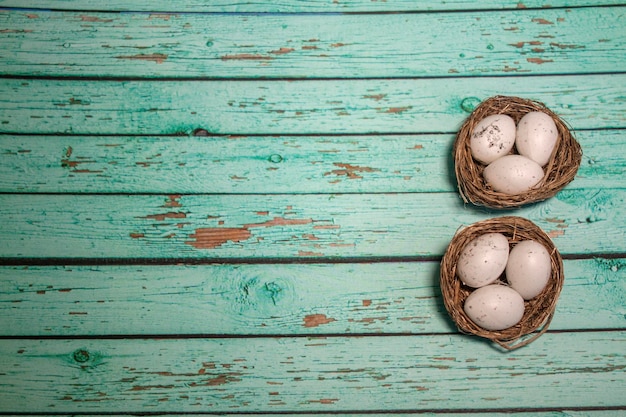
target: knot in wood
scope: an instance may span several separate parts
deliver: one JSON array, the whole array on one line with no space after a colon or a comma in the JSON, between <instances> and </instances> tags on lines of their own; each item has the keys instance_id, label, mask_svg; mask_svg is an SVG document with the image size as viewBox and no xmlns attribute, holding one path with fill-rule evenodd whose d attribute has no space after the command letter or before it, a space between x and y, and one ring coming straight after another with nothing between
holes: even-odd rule
<instances>
[{"instance_id":1,"label":"knot in wood","mask_svg":"<svg viewBox=\"0 0 626 417\"><path fill-rule=\"evenodd\" d=\"M88 351L83 349L78 349L72 355L74 360L79 363L85 363L89 361L90 357L90 355Z\"/></svg>"},{"instance_id":2,"label":"knot in wood","mask_svg":"<svg viewBox=\"0 0 626 417\"><path fill-rule=\"evenodd\" d=\"M464 112L471 113L481 102L480 98L475 97L467 97L462 100L460 106Z\"/></svg>"},{"instance_id":3,"label":"knot in wood","mask_svg":"<svg viewBox=\"0 0 626 417\"><path fill-rule=\"evenodd\" d=\"M271 162L274 163L279 163L283 161L283 157L281 155L277 154L273 154L267 159Z\"/></svg>"}]
</instances>

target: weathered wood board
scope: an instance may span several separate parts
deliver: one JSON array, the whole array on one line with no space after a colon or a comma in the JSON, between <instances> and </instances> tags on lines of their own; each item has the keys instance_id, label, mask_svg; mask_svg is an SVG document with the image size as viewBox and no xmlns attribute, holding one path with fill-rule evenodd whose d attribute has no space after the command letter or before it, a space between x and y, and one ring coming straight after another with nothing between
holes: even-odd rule
<instances>
[{"instance_id":1,"label":"weathered wood board","mask_svg":"<svg viewBox=\"0 0 626 417\"><path fill-rule=\"evenodd\" d=\"M500 11L475 11L464 13L434 13L354 15L231 14L227 15L182 14L92 13L76 12L64 13L26 10L0 14L0 29L5 35L0 40L6 62L1 72L20 75L132 77L140 74L147 77L226 78L240 77L263 78L371 77L462 76L474 75L603 73L626 66L626 57L613 51L626 47L626 34L623 29L624 7L521 10L504 13Z\"/></svg>"},{"instance_id":2,"label":"weathered wood board","mask_svg":"<svg viewBox=\"0 0 626 417\"><path fill-rule=\"evenodd\" d=\"M0 316L13 318L3 323L1 336L87 335L91 336L150 335L214 335L393 334L426 334L455 332L455 328L445 312L439 288L439 261L421 262L274 264L154 265L121 265L15 266L0 268ZM623 301L626 297L626 264L620 259L565 260L566 281L550 329L556 331L571 330L620 329L626 310Z\"/></svg>"},{"instance_id":3,"label":"weathered wood board","mask_svg":"<svg viewBox=\"0 0 626 417\"><path fill-rule=\"evenodd\" d=\"M391 12L395 11L420 12L445 10L454 11L477 10L516 10L529 8L603 6L623 4L616 0L555 0L547 4L541 0L513 1L507 0L490 1L486 0L467 0L416 2L411 0L389 0L383 1L361 0L336 0L255 1L213 0L209 2L196 0L173 0L165 2L149 3L139 0L109 0L104 8L102 2L90 0L0 0L0 7L30 8L35 9L116 11L177 12L243 13L317 13L350 12Z\"/></svg>"},{"instance_id":4,"label":"weathered wood board","mask_svg":"<svg viewBox=\"0 0 626 417\"><path fill-rule=\"evenodd\" d=\"M614 407L622 404L626 334L622 332L559 333L540 338L525 349L507 354L485 348L485 343L458 334L436 336L239 338L205 339L63 340L6 340L0 346L0 367L7 374L0 400L8 412L26 412L51 409L63 413L97 411L103 408L115 412L166 411L179 412L209 410L213 412L292 410L378 411L387 409L432 411L440 409L460 411L494 407L518 408L521 403L532 400L534 408L560 407L564 402L573 407Z\"/></svg>"},{"instance_id":5,"label":"weathered wood board","mask_svg":"<svg viewBox=\"0 0 626 417\"><path fill-rule=\"evenodd\" d=\"M210 259L214 260L280 258L395 258L441 256L457 229L485 218L500 216L501 212L467 209L460 198L452 193L405 193L401 194L273 195L188 195L183 197L151 195L0 195L0 204L5 222L1 231L0 255L12 258L181 258ZM531 219L551 236L562 254L593 255L624 253L624 214L626 193L624 189L588 190L574 189L562 192L552 199L514 211L515 215Z\"/></svg>"},{"instance_id":6,"label":"weathered wood board","mask_svg":"<svg viewBox=\"0 0 626 417\"><path fill-rule=\"evenodd\" d=\"M243 135L252 134L343 134L456 132L464 120L480 101L495 95L523 96L543 102L576 129L626 128L626 102L623 98L624 74L562 76L461 78L364 80L236 81L182 81L178 80L86 81L47 79L0 79L0 132L42 134L130 134L153 135L171 134L188 135L201 128L211 134Z\"/></svg>"},{"instance_id":7,"label":"weathered wood board","mask_svg":"<svg viewBox=\"0 0 626 417\"><path fill-rule=\"evenodd\" d=\"M451 156L454 133L441 134L333 136L214 136L210 137L180 136L63 136L0 136L0 190L7 192L84 193L249 193L306 193L457 192ZM626 132L622 129L608 131L592 130L574 131L575 135L585 152L573 187L605 189L622 187L626 170L626 156L614 149L626 146Z\"/></svg>"}]
</instances>

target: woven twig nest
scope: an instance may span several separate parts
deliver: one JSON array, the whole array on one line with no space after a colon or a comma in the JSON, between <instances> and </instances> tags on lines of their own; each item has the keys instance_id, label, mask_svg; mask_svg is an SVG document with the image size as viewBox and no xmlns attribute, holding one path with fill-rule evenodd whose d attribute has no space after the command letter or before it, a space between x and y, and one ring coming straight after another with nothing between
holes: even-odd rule
<instances>
[{"instance_id":1,"label":"woven twig nest","mask_svg":"<svg viewBox=\"0 0 626 417\"><path fill-rule=\"evenodd\" d=\"M452 239L441 262L440 271L440 284L445 308L461 332L478 336L491 340L506 349L511 350L528 344L543 334L547 329L553 317L557 301L563 285L564 279L562 258L554 244L547 234L532 222L524 218L513 216L506 216L478 222L459 230ZM507 237L510 249L517 243L524 240L533 240L543 245L550 253L552 272L548 282L540 294L530 300L524 301L524 315L519 323L509 328L498 331L485 330L473 322L464 311L465 300L474 289L467 286L461 282L456 273L457 262L464 247L472 240L486 233L500 233ZM507 285L503 274L496 283Z\"/></svg>"},{"instance_id":2,"label":"woven twig nest","mask_svg":"<svg viewBox=\"0 0 626 417\"><path fill-rule=\"evenodd\" d=\"M553 196L574 179L582 158L582 150L564 121L542 103L517 97L505 96L494 96L480 103L465 121L458 133L454 145L454 155L455 171L459 192L463 200L478 205L494 208L510 208L547 199ZM554 121L558 131L558 139L549 161L544 167L545 176L535 187L528 191L517 195L504 194L493 190L486 183L483 177L484 165L476 161L472 157L470 147L470 139L472 132L478 123L487 116L498 114L504 114L513 118L516 125L523 116L532 111L540 111L549 115ZM516 153L514 146L512 153Z\"/></svg>"}]
</instances>

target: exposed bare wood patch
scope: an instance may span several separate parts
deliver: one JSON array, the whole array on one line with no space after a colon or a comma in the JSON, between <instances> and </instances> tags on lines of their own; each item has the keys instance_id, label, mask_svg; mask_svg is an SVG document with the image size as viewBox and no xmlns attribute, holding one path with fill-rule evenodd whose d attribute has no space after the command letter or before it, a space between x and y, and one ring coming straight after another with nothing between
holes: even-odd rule
<instances>
[{"instance_id":1,"label":"exposed bare wood patch","mask_svg":"<svg viewBox=\"0 0 626 417\"><path fill-rule=\"evenodd\" d=\"M208 380L207 383L208 386L215 386L227 384L232 382L236 382L241 381L240 375L241 376L244 374L236 372L231 372L233 373L222 374Z\"/></svg>"},{"instance_id":2,"label":"exposed bare wood patch","mask_svg":"<svg viewBox=\"0 0 626 417\"><path fill-rule=\"evenodd\" d=\"M225 61L232 60L258 60L265 61L274 59L273 57L265 55L257 54L253 54L244 53L240 54L235 54L225 55L221 57L221 60Z\"/></svg>"},{"instance_id":3,"label":"exposed bare wood patch","mask_svg":"<svg viewBox=\"0 0 626 417\"><path fill-rule=\"evenodd\" d=\"M139 54L135 55L117 56L116 59L138 60L143 61L150 61L154 62L158 64L162 64L164 62L168 59L168 55L163 54L159 53L153 54Z\"/></svg>"},{"instance_id":4,"label":"exposed bare wood patch","mask_svg":"<svg viewBox=\"0 0 626 417\"><path fill-rule=\"evenodd\" d=\"M332 175L341 176L345 176L350 179L360 179L364 178L358 173L367 172L377 172L381 170L369 167L357 166L345 163L334 163L334 165L342 169L333 170L324 174L324 176Z\"/></svg>"},{"instance_id":5,"label":"exposed bare wood patch","mask_svg":"<svg viewBox=\"0 0 626 417\"><path fill-rule=\"evenodd\" d=\"M86 22L91 22L108 23L113 21L113 19L103 19L99 17L95 16L84 15L80 15L79 17L81 21Z\"/></svg>"},{"instance_id":6,"label":"exposed bare wood patch","mask_svg":"<svg viewBox=\"0 0 626 417\"><path fill-rule=\"evenodd\" d=\"M190 238L195 239L191 241L184 242L198 249L214 249L230 241L236 243L248 240L252 235L250 231L246 228L197 228L195 233L190 235Z\"/></svg>"},{"instance_id":7,"label":"exposed bare wood patch","mask_svg":"<svg viewBox=\"0 0 626 417\"><path fill-rule=\"evenodd\" d=\"M307 257L320 257L324 256L324 254L319 252L307 251L299 251L298 254L298 256Z\"/></svg>"},{"instance_id":8,"label":"exposed bare wood patch","mask_svg":"<svg viewBox=\"0 0 626 417\"><path fill-rule=\"evenodd\" d=\"M177 15L166 13L153 13L149 15L148 20L158 19L168 21L173 17L177 17Z\"/></svg>"},{"instance_id":9,"label":"exposed bare wood patch","mask_svg":"<svg viewBox=\"0 0 626 417\"><path fill-rule=\"evenodd\" d=\"M584 49L585 47L584 45L564 44L553 42L549 45L560 49Z\"/></svg>"},{"instance_id":10,"label":"exposed bare wood patch","mask_svg":"<svg viewBox=\"0 0 626 417\"><path fill-rule=\"evenodd\" d=\"M399 114L411 109L413 107L411 106L405 106L403 107L392 107L385 110L379 110L379 112L381 112L391 114Z\"/></svg>"},{"instance_id":11,"label":"exposed bare wood patch","mask_svg":"<svg viewBox=\"0 0 626 417\"><path fill-rule=\"evenodd\" d=\"M544 25L552 25L555 23L550 21L549 21L545 19L539 18L535 18L531 20L533 22Z\"/></svg>"},{"instance_id":12,"label":"exposed bare wood patch","mask_svg":"<svg viewBox=\"0 0 626 417\"><path fill-rule=\"evenodd\" d=\"M547 218L545 219L547 222L561 224L565 224L565 220L557 218Z\"/></svg>"},{"instance_id":13,"label":"exposed bare wood patch","mask_svg":"<svg viewBox=\"0 0 626 417\"><path fill-rule=\"evenodd\" d=\"M356 320L354 319L350 319L348 320L349 322L366 324L367 325L375 323L377 321L383 322L389 319L385 316L380 316L382 317L368 317Z\"/></svg>"},{"instance_id":14,"label":"exposed bare wood patch","mask_svg":"<svg viewBox=\"0 0 626 417\"><path fill-rule=\"evenodd\" d=\"M323 398L325 399L315 400L309 400L309 403L330 404L333 404L338 401L340 400L336 398Z\"/></svg>"},{"instance_id":15,"label":"exposed bare wood patch","mask_svg":"<svg viewBox=\"0 0 626 417\"><path fill-rule=\"evenodd\" d=\"M75 160L62 159L61 162L61 166L65 168L74 168L78 167L79 164L91 163L95 163L97 161L89 160L83 160L79 161Z\"/></svg>"},{"instance_id":16,"label":"exposed bare wood patch","mask_svg":"<svg viewBox=\"0 0 626 417\"><path fill-rule=\"evenodd\" d=\"M551 238L555 238L561 236L563 236L565 233L566 232L562 229L554 229L556 230L547 231L548 236Z\"/></svg>"},{"instance_id":17,"label":"exposed bare wood patch","mask_svg":"<svg viewBox=\"0 0 626 417\"><path fill-rule=\"evenodd\" d=\"M512 44L508 44L515 47L520 48L525 47L523 46L527 44L532 45L540 45L544 43L540 41L532 41L524 42L526 41L523 41Z\"/></svg>"},{"instance_id":18,"label":"exposed bare wood patch","mask_svg":"<svg viewBox=\"0 0 626 417\"><path fill-rule=\"evenodd\" d=\"M302 225L311 223L314 221L311 219L287 219L279 217L274 217L273 219L262 223L258 223L248 224L244 225L244 228L266 227L285 226Z\"/></svg>"},{"instance_id":19,"label":"exposed bare wood patch","mask_svg":"<svg viewBox=\"0 0 626 417\"><path fill-rule=\"evenodd\" d=\"M326 324L336 321L334 318L330 318L323 314L311 314L313 315L308 315L304 317L303 322L304 320L303 326L308 328Z\"/></svg>"},{"instance_id":20,"label":"exposed bare wood patch","mask_svg":"<svg viewBox=\"0 0 626 417\"><path fill-rule=\"evenodd\" d=\"M152 165L162 164L162 162L160 161L149 162L145 161L135 162L136 165L146 168L150 167Z\"/></svg>"},{"instance_id":21,"label":"exposed bare wood patch","mask_svg":"<svg viewBox=\"0 0 626 417\"><path fill-rule=\"evenodd\" d=\"M288 48L282 47L277 50L270 51L271 54L277 55L281 55L288 54L295 51L295 49L293 48Z\"/></svg>"},{"instance_id":22,"label":"exposed bare wood patch","mask_svg":"<svg viewBox=\"0 0 626 417\"><path fill-rule=\"evenodd\" d=\"M377 94L373 95L364 95L363 98L367 99L371 99L377 101L379 101L383 99L388 95L386 94Z\"/></svg>"},{"instance_id":23,"label":"exposed bare wood patch","mask_svg":"<svg viewBox=\"0 0 626 417\"><path fill-rule=\"evenodd\" d=\"M173 389L175 385L156 385L140 386L136 385L131 388L131 391L143 391L155 389Z\"/></svg>"},{"instance_id":24,"label":"exposed bare wood patch","mask_svg":"<svg viewBox=\"0 0 626 417\"><path fill-rule=\"evenodd\" d=\"M166 219L172 218L177 219L186 218L186 213L182 212L169 212L165 213L161 213L152 215L148 215L144 217L139 217L141 218L162 221Z\"/></svg>"},{"instance_id":25,"label":"exposed bare wood patch","mask_svg":"<svg viewBox=\"0 0 626 417\"><path fill-rule=\"evenodd\" d=\"M27 29L2 29L1 31L0 29L0 33L33 33L33 30Z\"/></svg>"},{"instance_id":26,"label":"exposed bare wood patch","mask_svg":"<svg viewBox=\"0 0 626 417\"><path fill-rule=\"evenodd\" d=\"M554 61L550 59L534 58L527 58L527 61L531 63L538 64L542 64L552 62Z\"/></svg>"},{"instance_id":27,"label":"exposed bare wood patch","mask_svg":"<svg viewBox=\"0 0 626 417\"><path fill-rule=\"evenodd\" d=\"M167 208L171 208L180 207L182 206L178 200L183 196L177 194L175 195L169 195L167 199L162 207Z\"/></svg>"},{"instance_id":28,"label":"exposed bare wood patch","mask_svg":"<svg viewBox=\"0 0 626 417\"><path fill-rule=\"evenodd\" d=\"M425 319L429 318L428 317L418 316L411 316L407 317L399 317L398 320L401 321L406 321L411 322L416 324L421 323L419 324L425 323Z\"/></svg>"}]
</instances>

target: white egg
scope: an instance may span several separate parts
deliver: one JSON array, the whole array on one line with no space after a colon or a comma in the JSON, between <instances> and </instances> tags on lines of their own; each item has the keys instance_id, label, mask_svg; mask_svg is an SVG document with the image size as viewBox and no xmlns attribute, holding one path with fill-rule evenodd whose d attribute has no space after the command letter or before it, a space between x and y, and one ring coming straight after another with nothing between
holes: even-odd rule
<instances>
[{"instance_id":1,"label":"white egg","mask_svg":"<svg viewBox=\"0 0 626 417\"><path fill-rule=\"evenodd\" d=\"M511 250L506 268L506 277L511 287L515 290L526 300L532 299L541 293L550 279L552 268L550 255L547 249L541 244L532 240L518 242Z\"/></svg>"},{"instance_id":2,"label":"white egg","mask_svg":"<svg viewBox=\"0 0 626 417\"><path fill-rule=\"evenodd\" d=\"M475 127L472 132L470 139L470 150L472 155L477 161L488 164L500 157L509 153L515 144L516 132L516 127L515 122L510 116L502 114L497 114L488 116L481 120Z\"/></svg>"},{"instance_id":3,"label":"white egg","mask_svg":"<svg viewBox=\"0 0 626 417\"><path fill-rule=\"evenodd\" d=\"M487 285L497 280L504 271L506 267L509 251L509 245L507 237L499 233L486 233L470 241L461 251L457 264L456 271L458 276L462 282L471 287L476 288Z\"/></svg>"},{"instance_id":4,"label":"white egg","mask_svg":"<svg viewBox=\"0 0 626 417\"><path fill-rule=\"evenodd\" d=\"M540 182L544 176L544 172L541 166L529 158L519 155L505 155L491 163L484 169L483 173L485 181L496 191L511 195L519 194L528 191Z\"/></svg>"},{"instance_id":5,"label":"white egg","mask_svg":"<svg viewBox=\"0 0 626 417\"><path fill-rule=\"evenodd\" d=\"M507 286L495 284L492 284L473 291L467 298L464 304L464 310L468 317L476 324L484 329L493 331L506 329L513 326L519 322L523 316L524 312L524 300L516 291Z\"/></svg>"},{"instance_id":6,"label":"white egg","mask_svg":"<svg viewBox=\"0 0 626 417\"><path fill-rule=\"evenodd\" d=\"M531 159L538 163L542 167L546 165L549 160L557 141L558 135L558 131L555 122L548 114L537 111L527 113L521 118L517 126L517 130L515 143L518 153Z\"/></svg>"}]
</instances>

